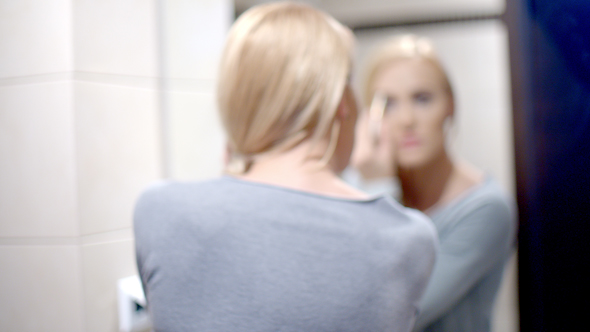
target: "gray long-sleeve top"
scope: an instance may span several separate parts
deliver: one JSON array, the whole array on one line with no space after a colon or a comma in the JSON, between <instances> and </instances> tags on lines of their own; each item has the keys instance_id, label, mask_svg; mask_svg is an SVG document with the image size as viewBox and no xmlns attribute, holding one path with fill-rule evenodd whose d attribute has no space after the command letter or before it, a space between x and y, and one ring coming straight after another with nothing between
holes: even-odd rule
<instances>
[{"instance_id":1,"label":"gray long-sleeve top","mask_svg":"<svg viewBox=\"0 0 590 332\"><path fill-rule=\"evenodd\" d=\"M427 218L398 204L390 198L378 197L365 200L340 199L225 177L220 179L198 183L167 183L153 187L143 194L136 206L134 224L138 268L147 298L148 306L156 331L260 331L316 331L410 331L413 325L419 300L426 286L434 263L436 247L436 231Z\"/></svg>"},{"instance_id":2,"label":"gray long-sleeve top","mask_svg":"<svg viewBox=\"0 0 590 332\"><path fill-rule=\"evenodd\" d=\"M494 300L501 280L505 263L512 249L515 240L516 224L512 203L492 179L488 178L485 182L431 215L439 236L439 248L437 260L431 279L420 305L421 310L414 331L443 332L484 332L489 331Z\"/></svg>"}]
</instances>

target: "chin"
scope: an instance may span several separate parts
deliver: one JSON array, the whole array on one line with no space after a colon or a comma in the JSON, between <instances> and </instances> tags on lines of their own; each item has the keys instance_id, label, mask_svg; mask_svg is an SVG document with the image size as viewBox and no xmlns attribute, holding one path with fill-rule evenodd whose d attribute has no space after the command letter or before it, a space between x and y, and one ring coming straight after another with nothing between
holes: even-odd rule
<instances>
[{"instance_id":1,"label":"chin","mask_svg":"<svg viewBox=\"0 0 590 332\"><path fill-rule=\"evenodd\" d=\"M397 158L396 162L397 162L399 168L404 169L409 169L407 170L413 169L420 168L428 164L430 160L427 158L423 156L418 155L402 156L398 155Z\"/></svg>"}]
</instances>

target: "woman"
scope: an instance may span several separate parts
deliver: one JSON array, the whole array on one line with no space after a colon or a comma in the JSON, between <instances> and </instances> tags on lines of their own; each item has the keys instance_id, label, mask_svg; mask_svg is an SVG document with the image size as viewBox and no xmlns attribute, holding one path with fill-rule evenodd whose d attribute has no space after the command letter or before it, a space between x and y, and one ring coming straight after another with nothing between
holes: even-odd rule
<instances>
[{"instance_id":1,"label":"woman","mask_svg":"<svg viewBox=\"0 0 590 332\"><path fill-rule=\"evenodd\" d=\"M385 197L368 197L342 182L336 174L349 164L357 112L355 99L348 84L353 40L351 32L325 14L304 5L289 3L273 3L255 7L244 13L230 30L221 62L218 90L219 111L228 137L230 155L226 177L205 182L167 183L150 188L140 199L136 208L134 221L138 267L156 331L410 331L418 302L426 286L434 261L436 233L426 218L399 205Z\"/></svg>"},{"instance_id":2,"label":"woman","mask_svg":"<svg viewBox=\"0 0 590 332\"><path fill-rule=\"evenodd\" d=\"M411 34L391 39L374 52L367 69L364 93L368 110L359 123L359 141L352 162L367 178L397 175L401 186L401 200L405 206L419 210L429 215L438 231L440 246L433 274L421 303L415 330L434 331L489 331L493 302L500 283L504 264L514 240L515 224L511 211L511 204L494 180L472 165L451 158L446 148L447 130L454 114L454 100L451 86L429 40Z\"/></svg>"}]
</instances>

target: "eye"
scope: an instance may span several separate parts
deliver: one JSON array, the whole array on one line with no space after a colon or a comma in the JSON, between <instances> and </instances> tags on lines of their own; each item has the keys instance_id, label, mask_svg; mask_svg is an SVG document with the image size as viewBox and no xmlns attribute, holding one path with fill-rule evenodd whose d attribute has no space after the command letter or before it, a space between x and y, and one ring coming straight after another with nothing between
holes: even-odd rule
<instances>
[{"instance_id":1,"label":"eye","mask_svg":"<svg viewBox=\"0 0 590 332\"><path fill-rule=\"evenodd\" d=\"M397 101L395 98L391 97L387 97L386 101L385 108L386 111L390 111L394 109L397 103Z\"/></svg>"},{"instance_id":2,"label":"eye","mask_svg":"<svg viewBox=\"0 0 590 332\"><path fill-rule=\"evenodd\" d=\"M428 104L433 99L433 95L429 92L419 92L414 95L414 101L420 104Z\"/></svg>"}]
</instances>

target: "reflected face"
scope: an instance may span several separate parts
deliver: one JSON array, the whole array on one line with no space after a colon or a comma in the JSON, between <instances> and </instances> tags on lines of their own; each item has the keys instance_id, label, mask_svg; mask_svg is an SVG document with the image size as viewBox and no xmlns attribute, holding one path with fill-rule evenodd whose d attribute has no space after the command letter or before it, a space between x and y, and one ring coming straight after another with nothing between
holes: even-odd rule
<instances>
[{"instance_id":1,"label":"reflected face","mask_svg":"<svg viewBox=\"0 0 590 332\"><path fill-rule=\"evenodd\" d=\"M451 96L445 86L443 73L432 63L423 59L402 59L393 62L385 67L375 78L374 88L386 96L387 100L384 113L382 130L387 131L395 151L396 161L400 169L410 169L423 166L431 162L445 153L444 142L445 137L443 127L446 118L453 114L453 104Z\"/></svg>"}]
</instances>

